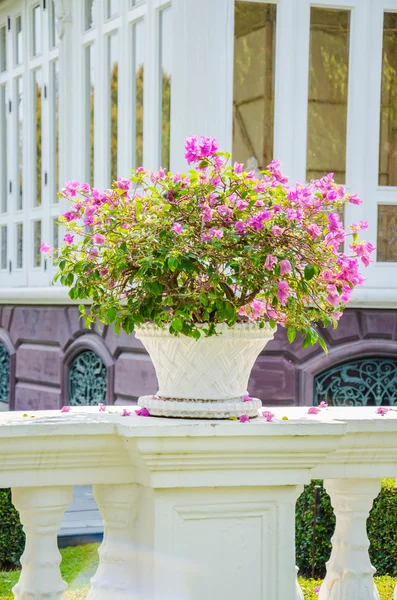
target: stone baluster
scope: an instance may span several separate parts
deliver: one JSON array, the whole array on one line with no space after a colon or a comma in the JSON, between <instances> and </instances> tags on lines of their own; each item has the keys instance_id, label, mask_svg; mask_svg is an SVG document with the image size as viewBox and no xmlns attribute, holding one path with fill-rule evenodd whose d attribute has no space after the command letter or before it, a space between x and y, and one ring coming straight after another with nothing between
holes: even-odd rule
<instances>
[{"instance_id":1,"label":"stone baluster","mask_svg":"<svg viewBox=\"0 0 397 600\"><path fill-rule=\"evenodd\" d=\"M299 569L297 566L296 569L297 576L296 583L296 600L304 600L304 596L299 584L298 579L298 573Z\"/></svg>"},{"instance_id":2,"label":"stone baluster","mask_svg":"<svg viewBox=\"0 0 397 600\"><path fill-rule=\"evenodd\" d=\"M86 600L133 600L138 597L137 587L136 566L137 555L134 534L134 527L137 511L137 487L132 484L121 484L117 485L93 485L93 492L104 522L104 538L99 550L100 562L96 573L91 581L91 587Z\"/></svg>"},{"instance_id":3,"label":"stone baluster","mask_svg":"<svg viewBox=\"0 0 397 600\"><path fill-rule=\"evenodd\" d=\"M61 557L57 544L57 537L65 511L72 501L73 491L72 486L64 486L60 487L29 487L13 488L12 493L12 501L19 512L26 538L25 550L21 558L22 570L18 583L14 586L13 591L16 600L65 600L64 592L68 585L62 580L59 568Z\"/></svg>"},{"instance_id":4,"label":"stone baluster","mask_svg":"<svg viewBox=\"0 0 397 600\"><path fill-rule=\"evenodd\" d=\"M330 496L336 519L335 533L332 539L332 551L330 559L327 564L327 573L320 592L319 600L379 600L379 595L376 588L373 577L375 570L370 561L368 552L369 544L366 528L366 522L374 500L380 491L381 483L379 479L331 479L325 481L325 488Z\"/></svg>"}]
</instances>

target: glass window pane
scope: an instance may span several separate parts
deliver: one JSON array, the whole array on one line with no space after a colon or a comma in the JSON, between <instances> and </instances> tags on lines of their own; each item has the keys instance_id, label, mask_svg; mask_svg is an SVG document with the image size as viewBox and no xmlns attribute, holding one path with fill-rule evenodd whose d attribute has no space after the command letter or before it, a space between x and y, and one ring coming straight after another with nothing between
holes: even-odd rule
<instances>
[{"instance_id":1,"label":"glass window pane","mask_svg":"<svg viewBox=\"0 0 397 600\"><path fill-rule=\"evenodd\" d=\"M330 172L335 173L335 180L339 183L345 183L348 88L349 60L350 11L311 7L310 37L310 60L308 114L307 145L307 157L306 176L307 180L318 178Z\"/></svg>"},{"instance_id":2,"label":"glass window pane","mask_svg":"<svg viewBox=\"0 0 397 600\"><path fill-rule=\"evenodd\" d=\"M134 76L133 80L135 84L134 97L135 95L135 107L134 138L135 142L134 149L134 162L133 167L136 168L142 166L143 158L143 101L144 79L144 21L138 21L133 27L133 50L134 72Z\"/></svg>"},{"instance_id":3,"label":"glass window pane","mask_svg":"<svg viewBox=\"0 0 397 600\"><path fill-rule=\"evenodd\" d=\"M56 17L55 4L55 0L50 0L50 6L49 4L50 12L50 46L53 47L57 46L59 42L58 31L56 25Z\"/></svg>"},{"instance_id":4,"label":"glass window pane","mask_svg":"<svg viewBox=\"0 0 397 600\"><path fill-rule=\"evenodd\" d=\"M111 182L117 179L117 160L118 154L117 150L118 134L118 78L119 44L119 38L117 32L109 36L109 83L110 105L110 178Z\"/></svg>"},{"instance_id":5,"label":"glass window pane","mask_svg":"<svg viewBox=\"0 0 397 600\"><path fill-rule=\"evenodd\" d=\"M107 18L110 18L119 14L119 0L107 0Z\"/></svg>"},{"instance_id":6,"label":"glass window pane","mask_svg":"<svg viewBox=\"0 0 397 600\"><path fill-rule=\"evenodd\" d=\"M172 51L172 10L170 6L160 11L160 83L161 131L160 129L161 141L160 145L161 151L161 166L166 169L170 169L170 131L171 99Z\"/></svg>"},{"instance_id":7,"label":"glass window pane","mask_svg":"<svg viewBox=\"0 0 397 600\"><path fill-rule=\"evenodd\" d=\"M19 222L16 226L16 268L22 268L23 266L23 224Z\"/></svg>"},{"instance_id":8,"label":"glass window pane","mask_svg":"<svg viewBox=\"0 0 397 600\"><path fill-rule=\"evenodd\" d=\"M4 85L0 87L0 185L0 209L2 213L7 212L8 177L7 164L7 112L8 108L7 106L6 87Z\"/></svg>"},{"instance_id":9,"label":"glass window pane","mask_svg":"<svg viewBox=\"0 0 397 600\"><path fill-rule=\"evenodd\" d=\"M53 135L54 153L53 157L54 165L53 164L54 172L54 179L53 202L58 202L59 199L57 194L59 190L59 70L58 59L52 63L52 74L53 96Z\"/></svg>"},{"instance_id":10,"label":"glass window pane","mask_svg":"<svg viewBox=\"0 0 397 600\"><path fill-rule=\"evenodd\" d=\"M85 30L87 30L94 26L93 12L94 0L84 0L84 24Z\"/></svg>"},{"instance_id":11,"label":"glass window pane","mask_svg":"<svg viewBox=\"0 0 397 600\"><path fill-rule=\"evenodd\" d=\"M384 13L383 40L383 52L382 73L381 96L380 127L379 172L379 185L388 186L397 186L397 13Z\"/></svg>"},{"instance_id":12,"label":"glass window pane","mask_svg":"<svg viewBox=\"0 0 397 600\"><path fill-rule=\"evenodd\" d=\"M41 53L41 9L40 5L35 6L33 9L33 37L32 39L33 43L33 47L32 49L33 53L33 57Z\"/></svg>"},{"instance_id":13,"label":"glass window pane","mask_svg":"<svg viewBox=\"0 0 397 600\"><path fill-rule=\"evenodd\" d=\"M130 6L131 8L140 4L146 1L147 0L130 0Z\"/></svg>"},{"instance_id":14,"label":"glass window pane","mask_svg":"<svg viewBox=\"0 0 397 600\"><path fill-rule=\"evenodd\" d=\"M59 246L59 232L58 217L54 217L53 220L52 241L53 247L57 249Z\"/></svg>"},{"instance_id":15,"label":"glass window pane","mask_svg":"<svg viewBox=\"0 0 397 600\"><path fill-rule=\"evenodd\" d=\"M276 28L276 4L236 1L235 7L234 56L233 125L233 159L241 163L247 164L250 159L255 159L260 169L265 168L271 161L273 156L275 56Z\"/></svg>"},{"instance_id":16,"label":"glass window pane","mask_svg":"<svg viewBox=\"0 0 397 600\"><path fill-rule=\"evenodd\" d=\"M23 80L21 76L16 80L17 98L17 147L18 157L17 155L18 173L19 175L17 185L17 210L21 210L23 207Z\"/></svg>"},{"instance_id":17,"label":"glass window pane","mask_svg":"<svg viewBox=\"0 0 397 600\"><path fill-rule=\"evenodd\" d=\"M0 233L1 253L0 268L4 270L5 269L7 269L7 225L2 225Z\"/></svg>"},{"instance_id":18,"label":"glass window pane","mask_svg":"<svg viewBox=\"0 0 397 600\"><path fill-rule=\"evenodd\" d=\"M94 135L95 104L94 59L94 44L90 44L86 49L86 75L85 80L87 85L86 92L86 141L87 155L86 160L87 168L86 166L87 178L92 187L94 184Z\"/></svg>"},{"instance_id":19,"label":"glass window pane","mask_svg":"<svg viewBox=\"0 0 397 600\"><path fill-rule=\"evenodd\" d=\"M36 166L35 183L34 181L35 189L34 202L35 206L40 206L42 193L41 184L42 176L41 178L42 168L42 81L41 72L39 69L34 72L34 119L35 150L34 163Z\"/></svg>"},{"instance_id":20,"label":"glass window pane","mask_svg":"<svg viewBox=\"0 0 397 600\"><path fill-rule=\"evenodd\" d=\"M7 64L6 57L6 26L2 26L1 28L0 26L0 70L1 72L6 70L6 62Z\"/></svg>"},{"instance_id":21,"label":"glass window pane","mask_svg":"<svg viewBox=\"0 0 397 600\"><path fill-rule=\"evenodd\" d=\"M378 228L377 251L377 262L397 262L397 206L393 205L378 205Z\"/></svg>"},{"instance_id":22,"label":"glass window pane","mask_svg":"<svg viewBox=\"0 0 397 600\"><path fill-rule=\"evenodd\" d=\"M15 45L16 61L15 59L16 64L21 64L23 57L23 44L22 21L22 16L17 16L15 23L15 30L16 34Z\"/></svg>"},{"instance_id":23,"label":"glass window pane","mask_svg":"<svg viewBox=\"0 0 397 600\"><path fill-rule=\"evenodd\" d=\"M34 241L33 264L34 267L40 267L41 263L41 254L40 249L42 237L41 226L41 221L35 221L33 225L34 225Z\"/></svg>"}]
</instances>

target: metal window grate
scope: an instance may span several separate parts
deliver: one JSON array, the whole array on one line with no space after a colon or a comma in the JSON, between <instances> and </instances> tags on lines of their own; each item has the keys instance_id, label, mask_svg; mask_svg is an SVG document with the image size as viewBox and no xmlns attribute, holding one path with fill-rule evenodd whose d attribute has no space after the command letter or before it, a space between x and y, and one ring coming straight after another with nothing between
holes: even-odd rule
<instances>
[{"instance_id":1,"label":"metal window grate","mask_svg":"<svg viewBox=\"0 0 397 600\"><path fill-rule=\"evenodd\" d=\"M91 350L84 350L77 355L71 362L69 372L69 404L73 406L96 405L106 400L107 379L106 368L100 357Z\"/></svg>"},{"instance_id":2,"label":"metal window grate","mask_svg":"<svg viewBox=\"0 0 397 600\"><path fill-rule=\"evenodd\" d=\"M364 406L397 405L397 359L377 357L353 360L331 368L317 375L314 380L314 405L318 405L321 401L325 401L331 406Z\"/></svg>"}]
</instances>

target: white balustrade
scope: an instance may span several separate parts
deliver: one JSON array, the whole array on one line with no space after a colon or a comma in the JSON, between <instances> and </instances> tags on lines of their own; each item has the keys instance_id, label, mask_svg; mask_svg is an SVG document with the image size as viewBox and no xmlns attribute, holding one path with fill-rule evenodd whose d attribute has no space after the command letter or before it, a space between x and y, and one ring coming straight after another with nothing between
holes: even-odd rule
<instances>
[{"instance_id":1,"label":"white balustrade","mask_svg":"<svg viewBox=\"0 0 397 600\"><path fill-rule=\"evenodd\" d=\"M25 550L21 558L22 569L19 581L13 589L16 600L63 600L67 585L62 579L59 568L61 557L57 545L57 535L66 509L72 501L73 491L71 486L64 487L29 487L13 488L12 493L13 503L19 512L26 538Z\"/></svg>"},{"instance_id":2,"label":"white balustrade","mask_svg":"<svg viewBox=\"0 0 397 600\"><path fill-rule=\"evenodd\" d=\"M73 485L91 484L105 524L104 539L99 551L99 565L88 593L88 600L242 600L304 600L297 581L295 563L295 504L304 484L315 478L324 479L336 516L333 548L319 600L378 600L373 578L374 570L369 561L366 520L374 499L379 491L381 477L397 477L397 419L393 410L383 417L376 414L374 409L327 409L316 415L307 415L307 408L272 408L277 420L269 424L262 418L250 422L175 420L139 417L135 415L107 414L92 408L72 409L69 413L51 412L35 413L35 419L16 413L0 413L0 487L12 487L14 503L20 513L27 538L20 579L14 590L17 600L63 600L66 585L60 575L56 538L64 512L71 501ZM288 421L280 419L287 413Z\"/></svg>"}]
</instances>

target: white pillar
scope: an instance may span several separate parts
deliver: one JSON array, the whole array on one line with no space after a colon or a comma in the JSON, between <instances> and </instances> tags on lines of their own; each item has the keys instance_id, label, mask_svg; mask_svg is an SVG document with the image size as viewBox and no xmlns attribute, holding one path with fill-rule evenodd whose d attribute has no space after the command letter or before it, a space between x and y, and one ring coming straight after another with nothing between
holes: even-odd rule
<instances>
[{"instance_id":1,"label":"white pillar","mask_svg":"<svg viewBox=\"0 0 397 600\"><path fill-rule=\"evenodd\" d=\"M330 496L336 519L335 533L332 539L332 551L330 559L327 564L327 574L320 591L319 600L380 600L373 578L376 569L371 565L368 552L369 544L366 528L366 522L374 500L380 491L382 482L378 479L331 479L325 481L325 488Z\"/></svg>"},{"instance_id":2,"label":"white pillar","mask_svg":"<svg viewBox=\"0 0 397 600\"><path fill-rule=\"evenodd\" d=\"M136 560L136 546L134 542L134 526L137 510L136 486L131 484L120 485L94 485L93 489L95 498L100 510L104 523L104 538L99 550L100 562L96 573L91 581L91 587L86 600L134 600L138 598Z\"/></svg>"},{"instance_id":3,"label":"white pillar","mask_svg":"<svg viewBox=\"0 0 397 600\"><path fill-rule=\"evenodd\" d=\"M185 138L190 135L217 137L222 151L232 151L233 81L234 11L234 0L173 0L172 6L173 20L173 58L171 120L171 170L186 172L187 166L184 157L184 146Z\"/></svg>"},{"instance_id":4,"label":"white pillar","mask_svg":"<svg viewBox=\"0 0 397 600\"><path fill-rule=\"evenodd\" d=\"M288 599L303 600L297 582L295 560L295 502L302 490L301 486L286 486L217 488L163 489L144 488L141 493L136 529L139 547L146 549L138 558L142 598L149 600L210 600L217 599L240 600L248 595L250 600L284 600Z\"/></svg>"},{"instance_id":5,"label":"white pillar","mask_svg":"<svg viewBox=\"0 0 397 600\"><path fill-rule=\"evenodd\" d=\"M71 486L63 486L61 487L36 487L14 488L12 492L12 501L19 512L26 538L25 550L21 558L22 569L19 581L14 587L13 591L16 600L65 600L64 592L68 585L62 580L59 568L61 557L57 544L57 535L60 528L65 511L72 501L73 490Z\"/></svg>"}]
</instances>

